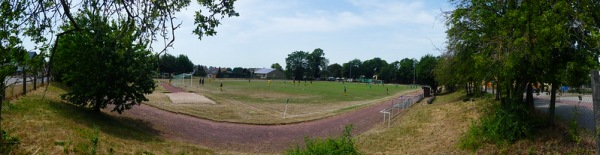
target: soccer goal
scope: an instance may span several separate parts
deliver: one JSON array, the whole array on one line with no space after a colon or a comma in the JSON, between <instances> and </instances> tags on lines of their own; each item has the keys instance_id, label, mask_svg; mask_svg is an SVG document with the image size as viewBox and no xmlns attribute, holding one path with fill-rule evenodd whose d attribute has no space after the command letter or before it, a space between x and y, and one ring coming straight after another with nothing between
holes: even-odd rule
<instances>
[{"instance_id":1,"label":"soccer goal","mask_svg":"<svg viewBox=\"0 0 600 155\"><path fill-rule=\"evenodd\" d=\"M176 87L180 87L180 88L188 85L188 83L191 88L193 85L193 78L192 74L188 74L185 73L177 75L174 76L171 84Z\"/></svg>"}]
</instances>

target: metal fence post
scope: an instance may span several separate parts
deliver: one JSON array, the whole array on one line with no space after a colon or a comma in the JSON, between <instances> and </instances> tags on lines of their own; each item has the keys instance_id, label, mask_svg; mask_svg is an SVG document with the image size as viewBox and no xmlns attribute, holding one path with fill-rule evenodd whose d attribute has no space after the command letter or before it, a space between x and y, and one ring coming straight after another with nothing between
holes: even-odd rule
<instances>
[{"instance_id":1,"label":"metal fence post","mask_svg":"<svg viewBox=\"0 0 600 155\"><path fill-rule=\"evenodd\" d=\"M600 78L599 73L596 69L591 71L592 91L593 91L592 95L593 99L593 104L594 122L595 130L594 128L596 147L596 155L600 155L600 135L598 130L600 129L598 125L600 124Z\"/></svg>"}]
</instances>

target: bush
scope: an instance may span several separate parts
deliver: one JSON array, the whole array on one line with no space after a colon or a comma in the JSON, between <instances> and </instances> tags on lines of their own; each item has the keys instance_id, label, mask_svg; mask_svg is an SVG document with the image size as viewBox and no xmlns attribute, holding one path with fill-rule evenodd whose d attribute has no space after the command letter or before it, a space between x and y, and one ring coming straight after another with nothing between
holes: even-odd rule
<instances>
[{"instance_id":1,"label":"bush","mask_svg":"<svg viewBox=\"0 0 600 155\"><path fill-rule=\"evenodd\" d=\"M502 145L514 142L515 141L530 136L536 124L540 123L536 117L528 111L524 104L494 104L489 109L481 118L478 122L473 122L466 134L460 139L459 146L460 148L465 149L477 150L483 143L493 143L497 145Z\"/></svg>"},{"instance_id":2,"label":"bush","mask_svg":"<svg viewBox=\"0 0 600 155\"><path fill-rule=\"evenodd\" d=\"M300 148L300 146L295 146L297 147L287 150L286 154L291 155L311 155L315 154L324 155L336 155L340 154L349 155L354 155L361 154L355 147L350 132L353 126L349 125L351 126L346 126L342 137L336 138L320 139L314 138L316 139L306 138L304 143L306 144L305 148Z\"/></svg>"},{"instance_id":3,"label":"bush","mask_svg":"<svg viewBox=\"0 0 600 155\"><path fill-rule=\"evenodd\" d=\"M0 131L1 135L0 136L2 136L4 140L4 142L2 145L0 142L0 154L10 154L10 152L20 144L20 142L19 138L11 136L8 133L3 130Z\"/></svg>"}]
</instances>

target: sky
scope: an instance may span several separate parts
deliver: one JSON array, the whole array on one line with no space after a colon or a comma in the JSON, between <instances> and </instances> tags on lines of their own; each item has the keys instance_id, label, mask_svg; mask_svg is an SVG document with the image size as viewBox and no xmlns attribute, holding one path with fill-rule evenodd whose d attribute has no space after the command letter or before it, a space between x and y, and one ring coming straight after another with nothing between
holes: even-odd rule
<instances>
[{"instance_id":1,"label":"sky","mask_svg":"<svg viewBox=\"0 0 600 155\"><path fill-rule=\"evenodd\" d=\"M317 48L322 48L330 64L337 63L341 64L357 58L362 61L378 57L390 63L406 58L413 58L418 59L427 54L436 56L442 54L438 49L445 48L446 34L441 12L451 10L451 6L447 1L441 0L237 0L234 6L240 16L222 19L216 36L203 37L201 41L192 32L194 27L193 20L193 13L200 7L195 3L176 15L182 24L180 29L175 32L176 37L173 47L168 50L169 54L175 55L184 54L195 64L208 66L223 67L268 68L274 63L278 63L285 67L285 59L287 55L295 51L302 51L311 52ZM160 51L163 47L156 45L154 51Z\"/></svg>"}]
</instances>

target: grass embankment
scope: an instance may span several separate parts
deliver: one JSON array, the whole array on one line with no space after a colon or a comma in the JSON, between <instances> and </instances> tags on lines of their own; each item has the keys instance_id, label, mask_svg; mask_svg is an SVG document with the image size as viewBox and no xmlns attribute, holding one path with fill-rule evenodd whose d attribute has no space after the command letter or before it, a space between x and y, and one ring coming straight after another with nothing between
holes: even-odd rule
<instances>
[{"instance_id":1,"label":"grass embankment","mask_svg":"<svg viewBox=\"0 0 600 155\"><path fill-rule=\"evenodd\" d=\"M10 136L16 137L20 140L20 144L13 150L12 154L91 154L95 152L98 154L209 154L213 151L184 143L165 140L159 136L159 132L153 129L149 123L138 120L134 120L122 117L117 117L105 114L99 114L61 101L57 96L65 91L58 85L52 83L44 99L42 99L43 89L39 89L19 99L4 104L2 115L2 128L10 134Z\"/></svg>"},{"instance_id":2,"label":"grass embankment","mask_svg":"<svg viewBox=\"0 0 600 155\"><path fill-rule=\"evenodd\" d=\"M404 85L369 85L362 83L348 83L319 81L307 82L272 80L270 86L267 80L237 80L205 79L205 85L199 85L196 77L191 87L188 80L179 86L189 91L194 92L214 100L218 104L170 104L168 97L162 92L168 92L159 86L154 94L148 96L150 100L147 104L170 111L218 121L234 122L256 124L281 124L314 120L355 110L374 103L378 103L419 89ZM283 118L287 99L289 99L286 114ZM219 91L221 82L223 83L223 91ZM173 79L172 84L178 84ZM347 91L344 95L344 85Z\"/></svg>"},{"instance_id":3,"label":"grass embankment","mask_svg":"<svg viewBox=\"0 0 600 155\"><path fill-rule=\"evenodd\" d=\"M540 128L535 130L530 138L526 138L502 145L497 145L490 143L484 143L476 150L471 150L467 148L461 148L460 144L467 134L473 122L483 117L484 113L497 102L490 97L477 98L472 102L468 101L464 102L464 92L458 92L450 94L438 96L432 104L427 104L423 101L414 105L410 108L397 116L392 121L392 127L388 128L387 125L379 125L372 129L356 137L356 145L360 151L369 154L469 154L473 153L480 154L527 154L531 153L536 154L565 154L569 153L582 154L593 154L592 135L588 132L583 132L583 129L575 129L579 132L573 132L563 125L559 125L555 128L551 127Z\"/></svg>"}]
</instances>

